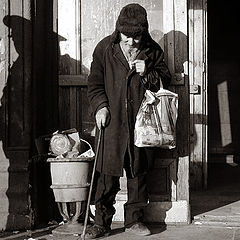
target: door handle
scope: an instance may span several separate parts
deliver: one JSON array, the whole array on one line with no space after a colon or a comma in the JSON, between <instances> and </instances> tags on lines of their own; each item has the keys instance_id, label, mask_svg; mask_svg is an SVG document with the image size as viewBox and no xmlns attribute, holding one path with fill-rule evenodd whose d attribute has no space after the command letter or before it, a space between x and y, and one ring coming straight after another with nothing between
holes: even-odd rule
<instances>
[{"instance_id":1,"label":"door handle","mask_svg":"<svg viewBox=\"0 0 240 240\"><path fill-rule=\"evenodd\" d=\"M201 91L200 85L191 85L189 86L190 90L190 94L200 94L200 89Z\"/></svg>"}]
</instances>

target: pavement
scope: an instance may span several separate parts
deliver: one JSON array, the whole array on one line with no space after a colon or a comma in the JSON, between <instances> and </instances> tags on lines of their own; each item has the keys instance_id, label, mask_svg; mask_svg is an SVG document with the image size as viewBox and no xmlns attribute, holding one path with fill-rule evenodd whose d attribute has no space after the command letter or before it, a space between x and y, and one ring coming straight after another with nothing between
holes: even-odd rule
<instances>
[{"instance_id":1,"label":"pavement","mask_svg":"<svg viewBox=\"0 0 240 240\"><path fill-rule=\"evenodd\" d=\"M216 165L212 168L210 168L211 173L210 175L212 179L207 190L191 192L191 211L193 222L188 225L148 225L152 233L150 236L144 237L135 236L124 232L123 223L118 223L114 222L112 226L112 232L110 236L105 238L107 240L139 240L143 239L162 240L240 240L240 191L239 170L235 167L221 167L216 170ZM23 240L82 240L78 234L59 234L62 225L49 225L49 226L31 231L26 231L0 232L0 239Z\"/></svg>"},{"instance_id":2,"label":"pavement","mask_svg":"<svg viewBox=\"0 0 240 240\"><path fill-rule=\"evenodd\" d=\"M112 228L112 232L110 236L100 239L113 240L138 240L142 239L161 240L240 240L240 227L232 227L220 225L219 226L213 225L201 225L192 223L188 225L148 225L152 233L150 236L142 237L129 234L124 232L123 223L113 223ZM5 236L0 234L0 239L23 240L81 240L80 236L76 234L61 234L54 232L60 227L52 226L49 227L32 231L19 232L5 233Z\"/></svg>"}]
</instances>

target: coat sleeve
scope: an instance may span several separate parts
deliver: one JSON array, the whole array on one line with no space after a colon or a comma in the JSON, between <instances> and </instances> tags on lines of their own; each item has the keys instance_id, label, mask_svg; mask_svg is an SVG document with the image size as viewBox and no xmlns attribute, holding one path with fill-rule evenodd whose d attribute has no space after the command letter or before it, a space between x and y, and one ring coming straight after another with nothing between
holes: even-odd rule
<instances>
[{"instance_id":1,"label":"coat sleeve","mask_svg":"<svg viewBox=\"0 0 240 240\"><path fill-rule=\"evenodd\" d=\"M167 66L164 60L164 53L160 47L159 49L157 49L154 55L154 58L149 60L149 61L153 61L150 64L146 64L147 68L144 74L141 78L141 80L145 88L151 90L151 91L155 91L159 90L160 84L162 84L163 88L167 89L170 83L171 79L171 75Z\"/></svg>"},{"instance_id":2,"label":"coat sleeve","mask_svg":"<svg viewBox=\"0 0 240 240\"><path fill-rule=\"evenodd\" d=\"M105 91L104 76L104 48L101 43L96 46L96 47L93 53L93 60L91 64L90 73L88 77L88 90L87 92L88 98L90 105L92 114L95 115L98 110L104 107L108 107L108 99Z\"/></svg>"}]
</instances>

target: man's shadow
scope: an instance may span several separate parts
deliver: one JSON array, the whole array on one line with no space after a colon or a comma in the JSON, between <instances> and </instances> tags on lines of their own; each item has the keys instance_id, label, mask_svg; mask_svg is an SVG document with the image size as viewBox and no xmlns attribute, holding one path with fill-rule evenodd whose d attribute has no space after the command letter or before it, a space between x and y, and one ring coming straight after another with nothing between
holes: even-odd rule
<instances>
[{"instance_id":1,"label":"man's shadow","mask_svg":"<svg viewBox=\"0 0 240 240\"><path fill-rule=\"evenodd\" d=\"M28 183L28 150L30 146L31 138L31 118L30 109L25 106L31 102L31 96L29 93L31 90L31 50L28 44L31 42L31 38L26 38L26 46L23 45L23 38L26 36L31 36L31 29L29 26L28 22L20 17L14 17L6 16L3 18L3 22L8 28L8 40L9 52L8 59L4 59L9 63L8 69L5 69L8 74L4 88L1 91L0 120L0 139L2 142L2 149L5 155L6 161L9 161L8 174L8 188L6 192L8 199L8 210L5 211L9 213L6 225L6 229L13 227L16 221L17 221L24 226L27 220L24 216L24 214L30 213L29 205L25 206L28 193L28 185L22 183ZM12 39L16 53L13 51L10 39ZM25 31L23 35L23 27Z\"/></svg>"},{"instance_id":2,"label":"man's shadow","mask_svg":"<svg viewBox=\"0 0 240 240\"><path fill-rule=\"evenodd\" d=\"M34 223L28 216L34 219L38 223L51 221L55 216L58 220L58 210L55 204L53 194L50 188L51 181L50 176L49 167L46 161L46 157L39 156L34 143L35 138L40 135L53 132L58 128L57 99L58 84L57 79L57 67L58 41L65 40L53 32L47 36L51 42L52 51L49 53L54 60L55 70L50 73L46 61L47 55L41 40L36 32L40 27L34 26L30 20L14 15L10 16L8 15L3 18L3 22L8 28L8 41L9 52L8 59L9 63L7 80L1 95L0 118L0 137L4 154L9 162L8 175L8 188L6 192L8 199L9 208L8 211L9 215L7 220L6 229L14 228L17 224L18 229L24 228ZM48 77L52 73L54 77Z\"/></svg>"},{"instance_id":3,"label":"man's shadow","mask_svg":"<svg viewBox=\"0 0 240 240\"><path fill-rule=\"evenodd\" d=\"M9 16L3 18L4 25L8 27L8 32L9 54L9 61L12 61L12 65L9 64L8 73L5 86L2 90L0 112L0 139L3 144L2 150L9 162L8 175L8 188L6 193L9 203L7 229L15 225L14 218L19 217L25 219L17 222L22 222L23 227L28 225L27 221L25 216L29 215L35 220L31 222L37 226L46 225L50 221L55 220L60 221L61 217L54 199L52 189L50 189L51 179L49 164L46 162L48 149L45 143L44 148L44 152L39 152L35 145L35 140L42 136L48 135L63 127L62 131L66 129L70 126L59 124L62 113L59 112L58 104L59 98L59 93L58 74L69 74L74 66L79 65L84 73L88 73L88 69L80 65L79 61L72 58L68 55L60 56L59 42L68 40L52 31L53 28L50 23L43 27L41 20L37 18L34 22L16 15ZM20 198L23 198L20 202L16 197L17 188L21 191ZM21 177L16 173L16 169L21 172ZM13 60L12 56L16 56Z\"/></svg>"}]
</instances>

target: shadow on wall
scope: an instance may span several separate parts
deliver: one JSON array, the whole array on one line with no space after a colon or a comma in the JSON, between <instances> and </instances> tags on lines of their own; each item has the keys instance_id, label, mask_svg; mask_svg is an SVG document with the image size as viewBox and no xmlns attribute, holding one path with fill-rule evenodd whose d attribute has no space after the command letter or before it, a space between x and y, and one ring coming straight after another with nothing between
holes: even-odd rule
<instances>
[{"instance_id":1,"label":"shadow on wall","mask_svg":"<svg viewBox=\"0 0 240 240\"><path fill-rule=\"evenodd\" d=\"M164 46L164 43L171 43L174 36L175 41L174 52L177 57L174 59L175 69L173 74L184 75L184 85L180 85L175 87L176 91L179 95L179 114L177 124L177 151L175 154L180 157L184 157L189 155L189 153L192 154L193 158L190 158L189 173L190 173L189 178L190 190L202 188L204 184L204 177L203 172L205 167L202 161L202 156L197 156L194 149L199 139L197 139L197 133L196 126L207 125L207 116L202 114L190 114L190 96L189 91L188 64L189 59L188 54L188 41L187 36L183 33L179 31L169 31L159 42L160 46ZM191 123L194 123L194 126L190 126ZM175 80L177 83L177 76Z\"/></svg>"},{"instance_id":2,"label":"shadow on wall","mask_svg":"<svg viewBox=\"0 0 240 240\"><path fill-rule=\"evenodd\" d=\"M3 143L3 150L9 162L8 175L8 188L6 194L8 198L8 216L6 229L18 229L30 228L38 219L37 223L51 220L58 212L54 202L52 191L50 189L50 177L49 168L44 158L33 156L37 154L34 144L34 139L38 136L46 133L53 132L57 129L58 124L57 101L58 103L57 72L58 37L54 32L50 32L39 23L43 21L36 18L34 22L19 16L5 16L2 21L9 29L9 59L10 63L6 85L3 90L0 112L1 124L0 138ZM12 47L11 42L12 42L16 52L16 59L12 59L14 51Z\"/></svg>"},{"instance_id":3,"label":"shadow on wall","mask_svg":"<svg viewBox=\"0 0 240 240\"><path fill-rule=\"evenodd\" d=\"M7 50L9 49L8 61L10 62L9 67L6 71L8 75L6 85L3 90L1 98L0 115L0 139L3 143L3 151L9 163L9 168L5 170L8 177L8 186L6 194L8 199L6 199L8 209L5 209L7 217L6 229L10 230L37 227L48 224L51 221L61 221L61 217L54 199L53 193L50 187L51 183L49 165L46 161L48 148L43 156L38 154L35 144L35 139L41 136L50 134L60 129L59 116L61 117L58 106L59 102L59 96L58 73L63 74L68 74L69 69L74 65L80 64L79 61L73 59L66 55L59 57L59 42L67 40L53 31L53 1L37 1L31 5L31 9L35 11L31 21L20 16L12 15L5 16L2 20L3 24L8 27L9 35ZM83 71L88 73L88 69L82 67Z\"/></svg>"},{"instance_id":4,"label":"shadow on wall","mask_svg":"<svg viewBox=\"0 0 240 240\"><path fill-rule=\"evenodd\" d=\"M189 134L188 130L189 128L190 110L189 85L187 68L188 66L188 41L187 37L183 32L177 31L171 31L166 34L158 30L153 30L150 34L155 41L164 49L165 60L171 72L172 78L172 82L170 86L170 90L177 93L179 97L178 109L177 132L177 148L172 152L172 156L185 157L189 155L189 140L188 138ZM174 50L172 50L173 56L168 56L169 52L168 53L167 49L174 44ZM184 76L184 78L180 85L176 80L176 75L180 76Z\"/></svg>"},{"instance_id":5,"label":"shadow on wall","mask_svg":"<svg viewBox=\"0 0 240 240\"><path fill-rule=\"evenodd\" d=\"M31 49L28 44L31 43L31 29L29 21L17 16L5 16L3 22L9 29L9 50L12 54L9 53L8 57L14 57L14 52L11 47L10 42L10 38L12 39L16 53L17 59L11 59L8 70L7 83L3 90L3 94L1 98L0 121L1 128L0 135L0 140L2 140L4 153L9 162L8 172L6 172L6 176L8 176L8 188L6 192L8 199L8 209L4 209L8 214L6 226L6 229L11 229L18 225L20 229L30 225L29 221L24 215L30 215L30 204L28 200L29 184L28 162L29 156L29 150L31 142L32 119L31 110L28 106L31 101L31 64L32 58ZM24 48L23 40L26 36L30 36L27 38L27 44ZM23 34L23 27L25 31Z\"/></svg>"},{"instance_id":6,"label":"shadow on wall","mask_svg":"<svg viewBox=\"0 0 240 240\"><path fill-rule=\"evenodd\" d=\"M162 212L163 221L174 221L175 217L167 212L173 207L171 201L182 200L187 200L188 196L184 196L177 184L180 182L185 181L185 176L188 176L183 172L179 173L179 164L178 157L185 157L189 156L189 122L190 118L189 111L188 74L185 68L188 63L188 58L187 51L188 49L187 36L183 33L179 31L171 31L166 34L158 30L153 30L150 34L155 41L165 50L165 59L171 71L172 77L174 79L175 74L184 75L184 80L182 84L175 86L175 82L170 86L170 90L177 93L179 96L179 113L177 123L177 149L167 150L156 148L155 151L156 156L155 158L154 167L149 174L149 182L150 202L163 202L165 205L164 213ZM168 44L171 40L175 47L175 56L168 56ZM188 160L184 164L188 164ZM180 169L184 169L182 165ZM178 179L179 176L183 179ZM185 188L182 185L182 190ZM182 160L181 164L183 164Z\"/></svg>"}]
</instances>

